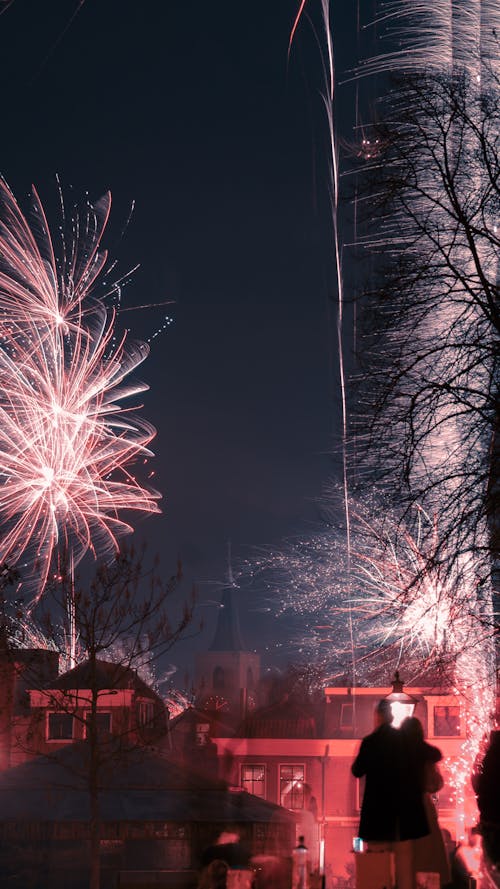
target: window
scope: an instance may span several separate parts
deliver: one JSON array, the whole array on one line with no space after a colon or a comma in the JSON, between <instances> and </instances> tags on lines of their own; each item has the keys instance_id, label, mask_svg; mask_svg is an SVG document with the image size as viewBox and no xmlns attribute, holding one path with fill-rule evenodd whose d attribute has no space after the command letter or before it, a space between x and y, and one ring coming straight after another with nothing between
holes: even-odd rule
<instances>
[{"instance_id":1,"label":"window","mask_svg":"<svg viewBox=\"0 0 500 889\"><path fill-rule=\"evenodd\" d=\"M216 690L224 689L225 685L225 680L224 669L218 665L213 672L213 688Z\"/></svg>"},{"instance_id":2,"label":"window","mask_svg":"<svg viewBox=\"0 0 500 889\"><path fill-rule=\"evenodd\" d=\"M154 718L154 703L151 701L139 701L137 711L137 716L139 725L144 726L151 726L153 722Z\"/></svg>"},{"instance_id":3,"label":"window","mask_svg":"<svg viewBox=\"0 0 500 889\"><path fill-rule=\"evenodd\" d=\"M248 792L254 795L265 798L265 764L246 764L241 766L241 786Z\"/></svg>"},{"instance_id":4,"label":"window","mask_svg":"<svg viewBox=\"0 0 500 889\"><path fill-rule=\"evenodd\" d=\"M71 714L61 713L48 713L47 726L47 740L73 740L73 717Z\"/></svg>"},{"instance_id":5,"label":"window","mask_svg":"<svg viewBox=\"0 0 500 889\"><path fill-rule=\"evenodd\" d=\"M455 737L461 735L460 714L460 706L434 706L434 737Z\"/></svg>"},{"instance_id":6,"label":"window","mask_svg":"<svg viewBox=\"0 0 500 889\"><path fill-rule=\"evenodd\" d=\"M352 729L353 725L353 703L342 703L341 707L340 722L340 729Z\"/></svg>"},{"instance_id":7,"label":"window","mask_svg":"<svg viewBox=\"0 0 500 889\"><path fill-rule=\"evenodd\" d=\"M209 735L210 723L196 723L196 745L202 747L207 745L209 740Z\"/></svg>"},{"instance_id":8,"label":"window","mask_svg":"<svg viewBox=\"0 0 500 889\"><path fill-rule=\"evenodd\" d=\"M304 809L304 791L305 769L304 764L288 764L286 765L280 765L280 802L282 806L291 809Z\"/></svg>"},{"instance_id":9,"label":"window","mask_svg":"<svg viewBox=\"0 0 500 889\"><path fill-rule=\"evenodd\" d=\"M111 730L111 713L107 712L96 712L95 722L97 735L108 734ZM90 712L85 712L85 720L84 735L86 739L89 735L87 724L90 720L91 716Z\"/></svg>"}]
</instances>

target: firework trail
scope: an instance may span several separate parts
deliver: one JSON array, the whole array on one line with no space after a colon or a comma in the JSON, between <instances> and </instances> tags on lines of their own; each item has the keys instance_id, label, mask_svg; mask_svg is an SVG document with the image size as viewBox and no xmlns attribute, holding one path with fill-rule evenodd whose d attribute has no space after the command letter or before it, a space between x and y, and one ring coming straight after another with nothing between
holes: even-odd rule
<instances>
[{"instance_id":1,"label":"firework trail","mask_svg":"<svg viewBox=\"0 0 500 889\"><path fill-rule=\"evenodd\" d=\"M147 460L155 429L137 415L134 408L119 403L144 391L148 387L127 378L147 356L148 346L115 334L116 311L106 305L105 298L117 288L96 291L108 257L100 247L111 205L110 195L63 220L57 240L52 237L38 194L33 190L31 224L27 221L6 183L0 181L0 562L18 566L24 591L36 602L42 594L58 556L74 569L88 551L99 557L117 549L119 536L133 530L121 511L157 512L158 493L141 485L130 466Z\"/></svg>"},{"instance_id":2,"label":"firework trail","mask_svg":"<svg viewBox=\"0 0 500 889\"><path fill-rule=\"evenodd\" d=\"M426 553L427 566L413 566L423 583L411 586L403 574L397 574L387 594L403 604L399 618L409 626L421 624L422 615L454 667L454 684L468 699L468 734L453 774L459 812L456 832L461 838L465 831L465 788L494 708L495 673L492 638L493 614L489 582L479 583L481 552L488 552L488 530L485 519L460 526L460 540L454 532L461 505L456 503L460 482L470 470L469 461L478 466L488 461L487 445L473 424L488 412L492 362L486 346L489 338L478 296L487 280L494 281L497 275L496 246L484 228L494 231L495 220L488 218L488 202L479 204L489 192L479 148L485 88L498 90L499 60L500 8L495 0L380 0L374 22L381 34L378 53L359 65L358 76L370 77L387 72L437 75L443 111L442 119L422 116L414 132L416 139L410 165L418 184L413 195L404 195L401 211L381 219L376 245L392 255L419 258L418 250L427 252L431 267L440 244L446 261L433 280L424 274L416 285L417 314L404 319L393 335L408 368L398 398L416 398L423 388L438 394L420 416L420 425L409 432L417 443L408 484L416 493L427 491L426 508L440 517L441 528L434 532L435 555ZM474 221L475 243L472 248L445 189L436 153L447 124L444 161L452 166L456 193ZM392 97L392 124L405 117L401 110L416 97L403 85ZM477 471L475 496L484 503L487 498L483 472ZM366 580L377 587L382 577L367 560ZM472 359L465 344L473 344L475 336L485 359ZM452 103L462 101L465 125L459 128ZM438 386L452 374L453 391ZM408 591L401 601L400 580ZM471 398L460 400L456 393L469 393ZM448 553L442 542L448 538Z\"/></svg>"},{"instance_id":3,"label":"firework trail","mask_svg":"<svg viewBox=\"0 0 500 889\"><path fill-rule=\"evenodd\" d=\"M343 507L345 518L345 540L348 566L351 558L351 531L347 442L348 434L348 420L345 361L344 354L344 286L342 266L342 253L339 226L339 156L336 136L335 117L335 74L332 29L330 19L330 0L321 0L322 21L326 48L326 54L321 55L325 88L322 95L329 142L329 166L328 170L332 228L337 294L337 324L336 324L342 419L342 462L343 484ZM352 665L351 686L356 686L356 663L352 621L349 614L348 620L350 633ZM292 27L289 43L289 53L305 8L307 0L302 0Z\"/></svg>"},{"instance_id":4,"label":"firework trail","mask_svg":"<svg viewBox=\"0 0 500 889\"><path fill-rule=\"evenodd\" d=\"M484 65L492 65L496 73L500 73L500 63L498 51L498 40L500 33L500 10L496 0L380 0L374 21L364 27L377 26L381 32L380 42L396 48L386 52L380 51L375 55L361 62L358 71L359 75L370 76L383 72L426 71L465 70L476 79Z\"/></svg>"},{"instance_id":5,"label":"firework trail","mask_svg":"<svg viewBox=\"0 0 500 889\"><path fill-rule=\"evenodd\" d=\"M348 553L342 556L342 532L332 530L292 544L287 551L270 556L273 571L282 572L283 610L299 611L313 648L321 643L327 662L335 654L347 660L345 616L352 620L352 650L359 677L367 676L374 649L383 652L387 659L413 659L416 675L424 668L446 670L440 676L468 700L468 736L452 773L458 803L464 810L464 789L489 722L494 701L491 590L481 577L477 553L488 551L486 522L469 522L469 534L450 535L460 509L456 485L472 471L464 465L472 459L474 467L487 460L484 441L474 427L474 415L487 416L492 364L476 299L486 269L489 282L497 279L497 237L477 235L477 255L455 230L445 251L449 265L432 281L423 275L419 285L425 289L418 318L397 316L402 325L392 331L394 352L407 355L405 386L399 386L392 419L406 416L403 402L428 385L434 396L433 381L447 380L453 367L453 392L441 387L441 395L427 406L416 433L418 442L409 480L415 504L425 491L430 493L411 528L387 515L356 515L348 505L347 426L342 340L343 297L340 241L338 231L338 165L333 112L333 58L328 1L320 2L326 34L325 100L331 149L331 192L335 255L339 295L338 327L343 414L343 477ZM480 139L485 137L480 118L485 87L498 89L500 10L497 0L379 0L374 20L378 43L376 54L360 62L356 74L358 84L368 77L374 85L377 75L432 72L454 84L468 83L466 117L470 132L450 128L447 159L457 165L456 184L477 227L486 224L495 232L496 219L485 220L481 196ZM366 245L393 257L419 258L422 248L431 258L455 215L443 199L443 183L438 170L425 166L422 145L432 154L441 126L425 131L425 120L413 150L411 171L418 170L420 189L400 212L378 218L376 235L366 239ZM413 95L403 86L393 99L391 123L398 125L405 102L411 103ZM463 354L464 330L470 337L464 341L479 344L486 360L471 361ZM404 445L396 429L385 459L401 460ZM358 151L376 172L380 151L372 152ZM291 32L293 40L307 3L302 0ZM472 395L465 407L456 398L463 391ZM458 836L464 835L464 815L459 813ZM476 497L484 502L486 493L480 480ZM413 225L418 218L426 221L416 233ZM349 585L355 575L357 591Z\"/></svg>"}]
</instances>

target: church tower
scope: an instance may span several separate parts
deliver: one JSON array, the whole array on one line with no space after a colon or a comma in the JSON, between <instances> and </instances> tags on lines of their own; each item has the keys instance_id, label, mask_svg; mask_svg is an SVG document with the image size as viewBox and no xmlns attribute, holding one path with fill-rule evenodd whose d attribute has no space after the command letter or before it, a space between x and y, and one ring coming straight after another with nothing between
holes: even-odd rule
<instances>
[{"instance_id":1,"label":"church tower","mask_svg":"<svg viewBox=\"0 0 500 889\"><path fill-rule=\"evenodd\" d=\"M196 656L195 673L195 683L198 694L199 705L207 709L218 710L233 717L242 718L255 706L257 685L260 677L260 655L247 649L242 639L235 597L236 586L233 577L229 558L228 563L228 579L223 589L214 637L209 650Z\"/></svg>"}]
</instances>

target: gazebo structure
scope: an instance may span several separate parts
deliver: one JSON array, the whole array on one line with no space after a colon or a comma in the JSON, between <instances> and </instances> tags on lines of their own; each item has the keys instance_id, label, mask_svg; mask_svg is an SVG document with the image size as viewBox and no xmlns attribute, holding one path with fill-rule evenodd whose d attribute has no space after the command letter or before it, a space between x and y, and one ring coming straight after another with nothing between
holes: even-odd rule
<instances>
[{"instance_id":1,"label":"gazebo structure","mask_svg":"<svg viewBox=\"0 0 500 889\"><path fill-rule=\"evenodd\" d=\"M112 744L110 740L109 759L110 765L99 791L101 831L101 889L115 887L119 872L144 871L163 873L162 886L195 887L201 854L228 825L236 830L254 855L289 855L295 840L295 817L280 807L243 791L230 789L226 782L203 777L153 749L135 748L125 751L121 746L114 764ZM90 813L88 783L88 747L85 741L64 747L51 757L39 757L3 773L0 778L0 882L29 889L41 886L48 889L77 889L86 886Z\"/></svg>"}]
</instances>

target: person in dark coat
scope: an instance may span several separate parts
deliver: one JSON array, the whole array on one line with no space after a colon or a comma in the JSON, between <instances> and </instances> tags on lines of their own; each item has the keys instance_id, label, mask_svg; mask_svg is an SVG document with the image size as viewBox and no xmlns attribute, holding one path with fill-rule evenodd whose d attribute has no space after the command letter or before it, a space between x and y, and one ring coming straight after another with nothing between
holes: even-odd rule
<instances>
[{"instance_id":1,"label":"person in dark coat","mask_svg":"<svg viewBox=\"0 0 500 889\"><path fill-rule=\"evenodd\" d=\"M479 772L473 778L473 785L477 795L477 800L480 817L480 824L484 847L487 856L496 865L500 864L500 731L496 730L491 732L490 741Z\"/></svg>"},{"instance_id":2,"label":"person in dark coat","mask_svg":"<svg viewBox=\"0 0 500 889\"><path fill-rule=\"evenodd\" d=\"M395 855L397 889L414 889L413 856L413 840L428 834L429 829L424 807L421 780L412 768L411 762L405 755L404 743L399 732L392 727L392 715L390 703L384 698L377 706L375 715L376 729L362 740L358 754L352 765L352 774L358 778L365 777L365 787L360 816L359 834L369 851L392 851Z\"/></svg>"},{"instance_id":3,"label":"person in dark coat","mask_svg":"<svg viewBox=\"0 0 500 889\"><path fill-rule=\"evenodd\" d=\"M422 723L415 717L408 717L401 724L400 731L404 746L405 759L409 762L411 768L419 777L422 789L424 807L429 827L429 834L414 840L414 865L415 877L418 872L431 872L439 874L441 887L451 882L450 863L442 832L439 825L437 813L431 794L437 793L442 789L444 782L438 766L443 754L438 748L425 741Z\"/></svg>"}]
</instances>

